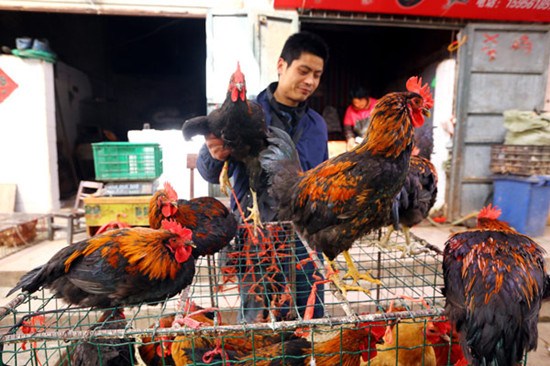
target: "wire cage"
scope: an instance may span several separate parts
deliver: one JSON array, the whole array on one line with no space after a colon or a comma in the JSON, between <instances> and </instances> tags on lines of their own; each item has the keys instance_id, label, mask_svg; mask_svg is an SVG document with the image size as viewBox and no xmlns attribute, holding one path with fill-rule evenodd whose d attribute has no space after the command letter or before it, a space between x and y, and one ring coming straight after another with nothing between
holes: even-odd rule
<instances>
[{"instance_id":1,"label":"wire cage","mask_svg":"<svg viewBox=\"0 0 550 366\"><path fill-rule=\"evenodd\" d=\"M0 214L0 258L2 258L31 246L43 240L47 239L47 223L48 215L42 214L14 213L8 214Z\"/></svg>"},{"instance_id":2,"label":"wire cage","mask_svg":"<svg viewBox=\"0 0 550 366\"><path fill-rule=\"evenodd\" d=\"M306 364L329 365L343 364L374 365L398 364L399 359L415 358L418 365L433 364L427 360L437 356L440 364L452 365L453 335L449 325L447 340L430 338L428 328L445 323L442 308L445 301L440 289L443 284L440 252L420 238L412 237L417 249L413 255L404 256L401 250L381 250L375 244L380 238L381 232L367 236L354 244L350 253L360 272L368 271L383 284L360 281L370 292L348 292L345 297L330 284L302 286L304 281L322 281L324 269L313 268L313 276L305 276L308 267L307 256L291 226L285 223L271 223L255 236L248 228L243 228L230 247L214 256L199 259L193 284L179 295L154 306L145 303L123 309L125 317L116 316L118 309L92 309L69 306L43 290L30 295L21 293L5 307L0 309L0 325L1 365L109 365L113 354L126 361L115 364L142 365L219 365L223 364L260 365L273 361L283 364ZM377 344L373 328L384 327L384 345ZM390 239L391 244L402 246L405 240L401 233L393 233ZM340 255L335 261L340 272L345 273L347 265ZM88 363L76 360L84 353Z\"/></svg>"}]
</instances>

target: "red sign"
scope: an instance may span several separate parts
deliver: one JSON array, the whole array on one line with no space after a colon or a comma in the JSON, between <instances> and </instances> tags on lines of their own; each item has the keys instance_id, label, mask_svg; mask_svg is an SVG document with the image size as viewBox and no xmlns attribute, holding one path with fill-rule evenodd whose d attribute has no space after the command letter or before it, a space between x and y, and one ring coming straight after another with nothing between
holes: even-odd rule
<instances>
[{"instance_id":1,"label":"red sign","mask_svg":"<svg viewBox=\"0 0 550 366\"><path fill-rule=\"evenodd\" d=\"M452 18L494 20L540 22L550 22L550 0L274 0L274 8L279 9L311 9L388 14L395 14Z\"/></svg>"},{"instance_id":2,"label":"red sign","mask_svg":"<svg viewBox=\"0 0 550 366\"><path fill-rule=\"evenodd\" d=\"M18 86L1 68L0 71L0 103L4 101Z\"/></svg>"}]
</instances>

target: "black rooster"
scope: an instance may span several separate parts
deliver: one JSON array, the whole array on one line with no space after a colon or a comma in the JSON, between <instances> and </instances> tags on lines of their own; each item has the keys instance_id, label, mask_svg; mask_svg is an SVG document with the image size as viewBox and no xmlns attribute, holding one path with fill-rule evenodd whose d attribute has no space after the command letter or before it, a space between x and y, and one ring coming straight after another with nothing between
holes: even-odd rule
<instances>
[{"instance_id":1,"label":"black rooster","mask_svg":"<svg viewBox=\"0 0 550 366\"><path fill-rule=\"evenodd\" d=\"M261 220L256 192L260 191L262 169L258 159L259 153L267 146L267 128L263 110L259 105L247 100L245 77L237 63L237 69L231 76L226 99L220 108L214 110L206 116L200 116L187 120L183 125L182 130L184 137L188 140L198 134L206 136L211 134L223 140L225 146L231 149L231 158L235 161L244 163L249 179L249 184L253 200L253 205L250 216L246 220L252 219L257 226L261 226ZM228 175L228 161L226 161L220 176L221 191L227 194L226 187L230 186Z\"/></svg>"},{"instance_id":2,"label":"black rooster","mask_svg":"<svg viewBox=\"0 0 550 366\"><path fill-rule=\"evenodd\" d=\"M393 225L388 226L386 235L381 239L380 244L381 248L395 247L403 250L403 255L407 255L415 254L414 246L411 242L410 232L410 228L422 222L428 215L436 200L437 194L437 185L438 179L436 169L428 159L414 155L411 157L409 169L405 182L400 192L394 200L392 207L391 221ZM395 227L399 227L399 224L401 224L405 239L405 246L389 244L390 237Z\"/></svg>"}]
</instances>

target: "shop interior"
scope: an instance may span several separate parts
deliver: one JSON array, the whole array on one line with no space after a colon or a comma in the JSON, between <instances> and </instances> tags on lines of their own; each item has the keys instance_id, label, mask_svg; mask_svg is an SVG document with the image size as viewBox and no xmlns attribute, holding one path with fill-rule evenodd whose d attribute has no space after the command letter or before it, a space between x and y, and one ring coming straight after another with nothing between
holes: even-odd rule
<instances>
[{"instance_id":1,"label":"shop interior","mask_svg":"<svg viewBox=\"0 0 550 366\"><path fill-rule=\"evenodd\" d=\"M100 141L127 141L127 131L146 127L160 130L180 128L185 119L206 113L206 19L183 18L119 16L22 12L0 12L0 21L4 30L0 35L0 44L5 52L15 48L15 40L19 37L47 40L51 49L58 57L55 66L56 84L56 95L65 100L78 102L79 116L70 120L63 115L63 107L56 113L61 197L71 196L79 183L62 172L72 164L79 180L94 179L94 174L89 145ZM433 87L436 66L441 61L455 56L446 49L456 36L455 30L381 25L334 24L330 22L309 22L301 19L301 29L317 33L327 41L330 49L330 58L320 87L311 101L311 106L320 113L326 112L328 106L333 107L331 116L326 113L330 140L342 140L341 123L346 108L350 102L349 93L351 89L360 85L366 88L375 99L390 91L403 89L402 81L412 75L422 74ZM428 120L425 127L431 131L432 126Z\"/></svg>"}]
</instances>

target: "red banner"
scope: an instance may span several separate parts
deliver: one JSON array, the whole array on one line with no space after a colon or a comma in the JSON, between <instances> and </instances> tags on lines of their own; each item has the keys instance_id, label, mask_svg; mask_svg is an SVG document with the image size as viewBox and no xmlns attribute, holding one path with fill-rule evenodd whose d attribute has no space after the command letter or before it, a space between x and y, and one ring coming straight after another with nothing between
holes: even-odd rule
<instances>
[{"instance_id":1,"label":"red banner","mask_svg":"<svg viewBox=\"0 0 550 366\"><path fill-rule=\"evenodd\" d=\"M470 19L496 20L507 21L550 22L550 0L274 0L274 8L279 9L311 9L388 14Z\"/></svg>"}]
</instances>

